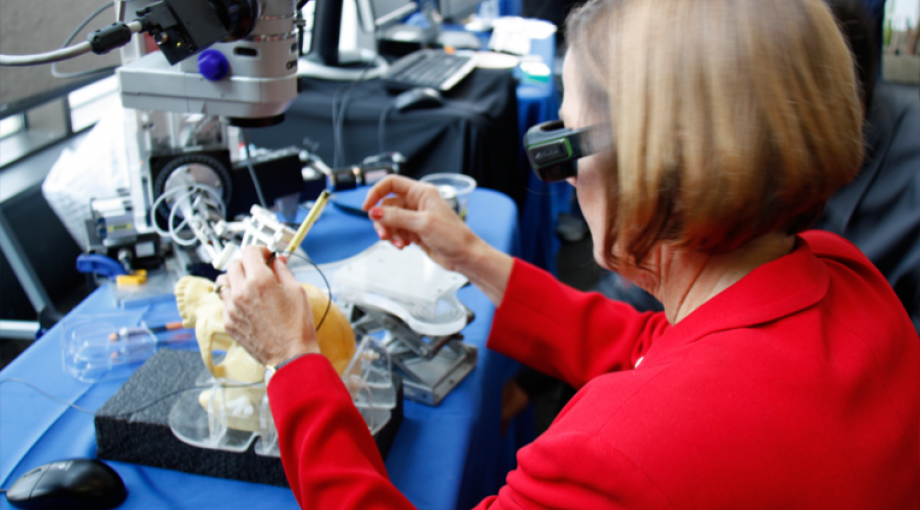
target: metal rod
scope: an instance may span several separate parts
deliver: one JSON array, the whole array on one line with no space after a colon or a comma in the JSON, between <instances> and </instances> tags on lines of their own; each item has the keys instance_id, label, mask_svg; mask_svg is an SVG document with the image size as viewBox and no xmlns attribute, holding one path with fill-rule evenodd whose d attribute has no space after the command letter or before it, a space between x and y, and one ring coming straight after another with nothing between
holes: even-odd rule
<instances>
[{"instance_id":1,"label":"metal rod","mask_svg":"<svg viewBox=\"0 0 920 510\"><path fill-rule=\"evenodd\" d=\"M35 321L0 320L0 338L20 340L35 340L40 327L39 323Z\"/></svg>"},{"instance_id":2,"label":"metal rod","mask_svg":"<svg viewBox=\"0 0 920 510\"><path fill-rule=\"evenodd\" d=\"M394 20L400 19L409 14L416 12L418 9L418 3L412 2L398 9L375 20L375 26L380 27L385 25Z\"/></svg>"},{"instance_id":3,"label":"metal rod","mask_svg":"<svg viewBox=\"0 0 920 510\"><path fill-rule=\"evenodd\" d=\"M28 260L22 247L16 238L4 214L0 210L0 248L10 265L19 282L37 314L46 309L54 309L52 302L33 268Z\"/></svg>"}]
</instances>

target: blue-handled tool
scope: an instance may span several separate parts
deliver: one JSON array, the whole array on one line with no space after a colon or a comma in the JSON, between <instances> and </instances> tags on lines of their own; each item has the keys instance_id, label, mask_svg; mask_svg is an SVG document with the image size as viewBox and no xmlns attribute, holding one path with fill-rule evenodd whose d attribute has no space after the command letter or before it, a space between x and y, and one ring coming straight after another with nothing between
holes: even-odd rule
<instances>
[{"instance_id":1,"label":"blue-handled tool","mask_svg":"<svg viewBox=\"0 0 920 510\"><path fill-rule=\"evenodd\" d=\"M76 269L81 273L92 273L108 277L111 280L115 280L118 275L128 275L127 270L117 261L109 257L98 254L82 254L77 257L76 264Z\"/></svg>"}]
</instances>

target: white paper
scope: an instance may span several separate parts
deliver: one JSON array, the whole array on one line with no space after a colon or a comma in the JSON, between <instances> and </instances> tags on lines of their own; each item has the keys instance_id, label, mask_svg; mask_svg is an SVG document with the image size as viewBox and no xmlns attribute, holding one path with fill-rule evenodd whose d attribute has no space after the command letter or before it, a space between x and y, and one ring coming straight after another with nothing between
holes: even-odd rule
<instances>
[{"instance_id":1,"label":"white paper","mask_svg":"<svg viewBox=\"0 0 920 510\"><path fill-rule=\"evenodd\" d=\"M124 119L124 110L119 108L108 113L98 121L76 151L65 149L52 168L42 185L43 196L77 243L85 250L86 244L84 220L91 218L90 200L117 197L119 189L128 189L129 185L125 148Z\"/></svg>"}]
</instances>

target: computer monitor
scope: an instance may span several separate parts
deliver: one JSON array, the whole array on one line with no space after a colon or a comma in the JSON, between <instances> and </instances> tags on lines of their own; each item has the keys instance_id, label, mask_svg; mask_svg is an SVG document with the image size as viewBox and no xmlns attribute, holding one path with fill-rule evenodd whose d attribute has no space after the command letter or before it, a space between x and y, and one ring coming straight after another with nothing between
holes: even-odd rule
<instances>
[{"instance_id":1,"label":"computer monitor","mask_svg":"<svg viewBox=\"0 0 920 510\"><path fill-rule=\"evenodd\" d=\"M438 0L439 8L439 12L445 21L459 22L475 13L479 4L483 0Z\"/></svg>"},{"instance_id":2,"label":"computer monitor","mask_svg":"<svg viewBox=\"0 0 920 510\"><path fill-rule=\"evenodd\" d=\"M392 23L396 22L413 13L419 10L419 5L415 1L399 0L369 0L374 17L375 28L378 29Z\"/></svg>"},{"instance_id":3,"label":"computer monitor","mask_svg":"<svg viewBox=\"0 0 920 510\"><path fill-rule=\"evenodd\" d=\"M310 50L298 63L298 73L303 76L339 81L349 81L379 77L387 70L387 62L373 51L368 50L340 51L340 42L344 1L350 0L315 0L315 5ZM355 0L359 28L372 35L377 28L417 10L417 3L405 0Z\"/></svg>"}]
</instances>

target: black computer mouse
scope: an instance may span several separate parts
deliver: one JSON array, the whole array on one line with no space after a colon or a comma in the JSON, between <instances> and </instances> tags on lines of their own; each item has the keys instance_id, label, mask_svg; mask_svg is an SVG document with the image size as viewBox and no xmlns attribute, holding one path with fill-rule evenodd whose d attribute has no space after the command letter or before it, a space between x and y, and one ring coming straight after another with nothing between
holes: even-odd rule
<instances>
[{"instance_id":1,"label":"black computer mouse","mask_svg":"<svg viewBox=\"0 0 920 510\"><path fill-rule=\"evenodd\" d=\"M34 468L20 477L7 492L7 499L14 507L32 510L58 509L79 510L101 510L113 508L119 505L126 499L127 493L124 483L116 471L101 461L94 459L69 459L50 463Z\"/></svg>"},{"instance_id":2,"label":"black computer mouse","mask_svg":"<svg viewBox=\"0 0 920 510\"><path fill-rule=\"evenodd\" d=\"M409 90L400 94L396 97L394 105L398 111L404 111L441 106L444 102L440 93L435 88L421 87L417 87Z\"/></svg>"}]
</instances>

